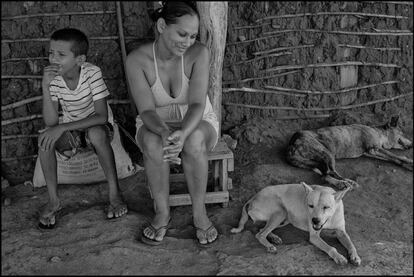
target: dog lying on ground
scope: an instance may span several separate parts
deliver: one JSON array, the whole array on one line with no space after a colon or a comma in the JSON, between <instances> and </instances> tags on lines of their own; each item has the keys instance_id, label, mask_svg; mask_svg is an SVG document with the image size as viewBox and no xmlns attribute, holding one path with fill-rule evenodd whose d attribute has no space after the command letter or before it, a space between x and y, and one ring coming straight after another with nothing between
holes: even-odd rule
<instances>
[{"instance_id":1,"label":"dog lying on ground","mask_svg":"<svg viewBox=\"0 0 414 277\"><path fill-rule=\"evenodd\" d=\"M413 169L413 160L402 156L396 155L385 149L408 149L412 147L412 141L405 137L400 129L397 125L399 116L391 118L389 123L379 127L373 127L357 124L327 127L314 130L297 131L292 137L287 148L287 161L291 164L298 167L316 169L320 171L326 181L338 188L342 189L346 183L352 183L354 187L359 185L355 182L344 178L336 171L335 164L335 158L356 158L364 155L370 157L393 162L399 165L403 166L412 171Z\"/></svg>"},{"instance_id":2,"label":"dog lying on ground","mask_svg":"<svg viewBox=\"0 0 414 277\"><path fill-rule=\"evenodd\" d=\"M346 264L347 260L344 256L337 252L336 248L329 246L320 236L321 229L331 229L341 243L347 249L351 264L360 265L361 260L357 253L356 249L345 229L344 209L342 199L351 186L349 186L344 190L336 192L332 188L315 185L309 186L303 182L299 184L290 184L267 186L260 191L243 206L242 213L238 227L231 229L231 233L238 233L242 231L249 217L254 221L266 221L266 224L256 235L257 240L266 247L268 251L273 253L277 251L275 244L283 243L280 237L271 232L276 228L291 224L299 229L310 232L310 242L326 253L338 264Z\"/></svg>"}]
</instances>

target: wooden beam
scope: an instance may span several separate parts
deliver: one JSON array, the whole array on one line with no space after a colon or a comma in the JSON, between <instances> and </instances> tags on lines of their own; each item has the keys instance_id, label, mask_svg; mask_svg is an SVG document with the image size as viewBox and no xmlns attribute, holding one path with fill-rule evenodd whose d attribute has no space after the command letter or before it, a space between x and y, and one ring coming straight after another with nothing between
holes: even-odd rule
<instances>
[{"instance_id":1,"label":"wooden beam","mask_svg":"<svg viewBox=\"0 0 414 277\"><path fill-rule=\"evenodd\" d=\"M221 130L222 84L222 72L226 42L228 7L228 2L226 1L221 2L217 1L197 1L197 7L200 14L200 41L206 45L210 50L210 62L209 87L208 94L214 110L218 118L220 128L219 129L219 138L221 135Z\"/></svg>"},{"instance_id":2,"label":"wooden beam","mask_svg":"<svg viewBox=\"0 0 414 277\"><path fill-rule=\"evenodd\" d=\"M123 28L123 22L122 13L121 2L119 1L115 1L116 5L117 21L119 37L123 67L124 68L125 84L127 88L128 96L130 102L130 106L133 114L132 115L134 119L137 116L138 112L134 101L131 94L129 85L126 73L126 61L127 55L125 43L125 38Z\"/></svg>"},{"instance_id":3,"label":"wooden beam","mask_svg":"<svg viewBox=\"0 0 414 277\"><path fill-rule=\"evenodd\" d=\"M219 191L217 192L210 192L206 193L205 199L205 203L207 204L216 203L227 203L229 200L229 192L227 191ZM169 204L170 206L174 206L191 205L192 203L191 198L189 194L176 194L174 195L169 195Z\"/></svg>"}]
</instances>

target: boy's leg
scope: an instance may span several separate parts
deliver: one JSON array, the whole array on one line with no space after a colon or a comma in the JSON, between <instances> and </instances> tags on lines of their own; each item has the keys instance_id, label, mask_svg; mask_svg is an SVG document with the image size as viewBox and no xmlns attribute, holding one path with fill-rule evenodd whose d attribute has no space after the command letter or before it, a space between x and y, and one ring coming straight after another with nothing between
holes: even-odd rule
<instances>
[{"instance_id":1,"label":"boy's leg","mask_svg":"<svg viewBox=\"0 0 414 277\"><path fill-rule=\"evenodd\" d=\"M54 144L48 151L44 151L39 148L39 157L46 184L48 189L49 201L40 213L40 217L46 217L60 208L60 201L58 197L57 188L57 164Z\"/></svg>"},{"instance_id":2,"label":"boy's leg","mask_svg":"<svg viewBox=\"0 0 414 277\"><path fill-rule=\"evenodd\" d=\"M50 149L45 151L39 148L39 158L47 187L49 196L49 202L44 206L40 212L40 216L39 220L43 225L51 227L50 225L55 225L48 222L51 218L61 207L60 201L58 197L57 184L57 168L56 151L63 153L66 151L73 152L77 147L77 141L74 135L70 132L64 132L62 135Z\"/></svg>"},{"instance_id":3,"label":"boy's leg","mask_svg":"<svg viewBox=\"0 0 414 277\"><path fill-rule=\"evenodd\" d=\"M208 163L207 152L209 148L215 140L215 131L211 125L205 121L201 121L198 127L189 135L184 144L182 153L183 161L183 167L188 188L192 201L193 214L195 227L200 230L200 243L205 244L214 241L217 237L218 234L216 228L210 228L212 224L207 215L205 204L205 200L208 176ZM207 234L202 234L201 230L208 230Z\"/></svg>"},{"instance_id":4,"label":"boy's leg","mask_svg":"<svg viewBox=\"0 0 414 277\"><path fill-rule=\"evenodd\" d=\"M116 167L113 150L111 146L107 127L104 124L99 126L95 126L87 129L87 135L90 142L93 146L98 157L101 166L107 179L109 187L109 199L110 205L108 211L107 217L110 218L118 217L122 216L128 212L127 207L122 198L120 193Z\"/></svg>"}]
</instances>

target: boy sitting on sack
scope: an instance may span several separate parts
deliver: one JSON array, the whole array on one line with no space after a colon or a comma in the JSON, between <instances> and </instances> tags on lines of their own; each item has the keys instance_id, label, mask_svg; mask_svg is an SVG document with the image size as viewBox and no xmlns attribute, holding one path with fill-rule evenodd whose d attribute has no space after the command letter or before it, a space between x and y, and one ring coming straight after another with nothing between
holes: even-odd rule
<instances>
[{"instance_id":1,"label":"boy sitting on sack","mask_svg":"<svg viewBox=\"0 0 414 277\"><path fill-rule=\"evenodd\" d=\"M119 191L119 186L113 151L110 142L113 136L113 116L107 101L109 92L103 79L100 68L85 61L89 45L86 35L77 29L65 28L57 31L52 34L50 42L49 59L50 65L45 67L42 81L43 101L43 116L46 128L42 130L38 140L39 152L39 157L49 194L49 202L40 210L39 227L49 229L55 227L55 215L63 207L58 197L57 186L57 165L56 154L68 158L72 157L81 147L92 146L98 157L108 182L109 188L109 205L107 209L107 218L115 218L125 215L128 211ZM58 103L62 107L63 121L59 124Z\"/></svg>"}]
</instances>

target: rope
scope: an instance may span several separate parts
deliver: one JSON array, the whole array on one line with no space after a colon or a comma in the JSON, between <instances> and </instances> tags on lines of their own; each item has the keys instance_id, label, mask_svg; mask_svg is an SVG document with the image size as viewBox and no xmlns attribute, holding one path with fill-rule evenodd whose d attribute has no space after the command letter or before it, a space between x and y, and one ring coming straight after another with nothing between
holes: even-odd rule
<instances>
[{"instance_id":1,"label":"rope","mask_svg":"<svg viewBox=\"0 0 414 277\"><path fill-rule=\"evenodd\" d=\"M137 143L133 137L132 139L132 137L129 133L119 122L115 121L115 122L124 133L136 146L140 149L139 145Z\"/></svg>"}]
</instances>

